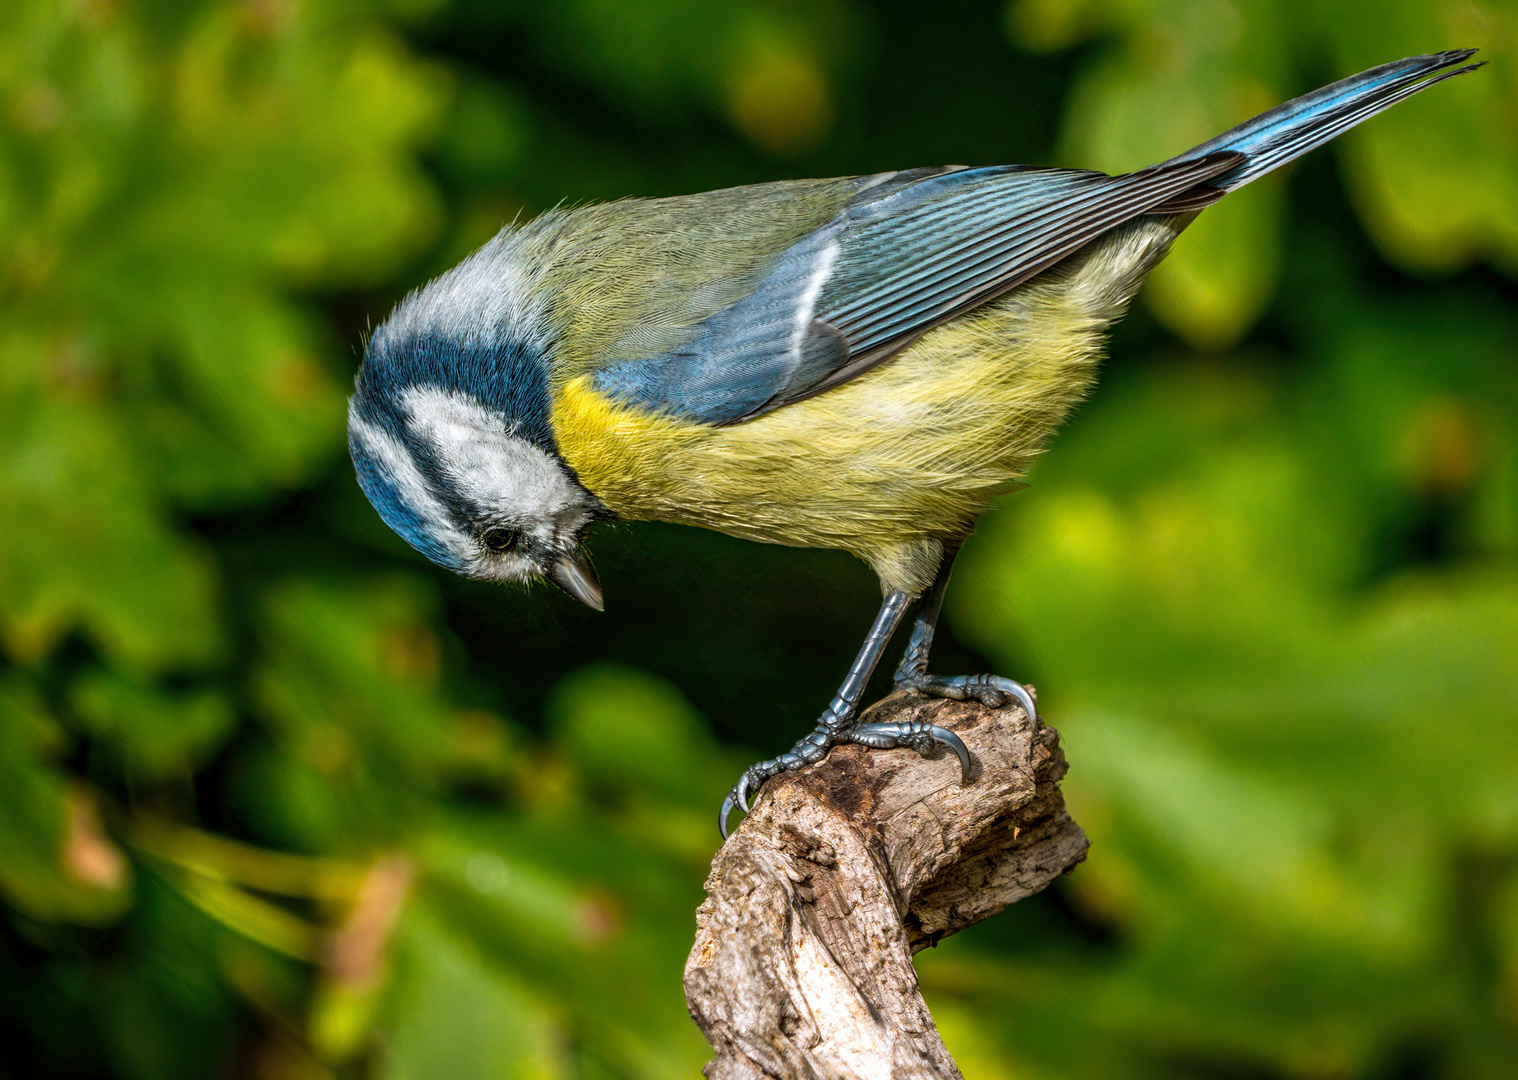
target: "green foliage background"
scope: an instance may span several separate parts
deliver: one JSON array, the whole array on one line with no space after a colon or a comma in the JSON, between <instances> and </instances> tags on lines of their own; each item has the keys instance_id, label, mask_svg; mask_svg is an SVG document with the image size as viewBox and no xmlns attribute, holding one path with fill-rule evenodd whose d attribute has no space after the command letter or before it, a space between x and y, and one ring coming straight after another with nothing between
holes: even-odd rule
<instances>
[{"instance_id":1,"label":"green foliage background","mask_svg":"<svg viewBox=\"0 0 1518 1080\"><path fill-rule=\"evenodd\" d=\"M0 21L0 1076L530 1078L694 1076L706 1050L683 1010L679 982L721 795L745 762L800 735L832 691L876 603L868 573L838 554L770 549L670 527L613 528L595 542L611 610L600 618L556 595L503 591L447 578L387 533L356 491L342 443L344 398L363 332L396 298L521 214L572 201L941 163L1045 162L1124 170L1169 156L1288 96L1387 59L1454 46L1482 45L1491 66L1420 97L1206 213L1120 328L1103 386L1019 493L992 514L962 560L939 667L992 668L1034 682L1073 762L1066 793L1094 842L1090 861L1054 889L918 958L943 1033L968 1077L1495 1078L1518 1074L1518 7L1512 0L1047 0L929 5L832 0L563 0L7 0Z\"/></svg>"}]
</instances>

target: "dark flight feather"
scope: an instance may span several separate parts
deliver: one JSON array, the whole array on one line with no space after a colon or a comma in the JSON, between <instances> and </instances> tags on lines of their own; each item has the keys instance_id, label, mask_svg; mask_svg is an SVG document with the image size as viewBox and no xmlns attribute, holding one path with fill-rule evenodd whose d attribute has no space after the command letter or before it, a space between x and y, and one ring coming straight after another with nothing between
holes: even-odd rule
<instances>
[{"instance_id":1,"label":"dark flight feather","mask_svg":"<svg viewBox=\"0 0 1518 1080\"><path fill-rule=\"evenodd\" d=\"M1281 105L1168 162L1116 178L1096 172L1011 166L915 170L861 181L859 191L833 218L779 252L746 295L702 320L678 347L658 355L614 360L596 370L595 387L616 399L689 421L716 426L741 422L840 385L905 349L934 327L989 301L1051 267L1108 231L1138 216L1190 214L1426 87L1480 65L1460 66L1474 50L1458 50L1388 63Z\"/></svg>"}]
</instances>

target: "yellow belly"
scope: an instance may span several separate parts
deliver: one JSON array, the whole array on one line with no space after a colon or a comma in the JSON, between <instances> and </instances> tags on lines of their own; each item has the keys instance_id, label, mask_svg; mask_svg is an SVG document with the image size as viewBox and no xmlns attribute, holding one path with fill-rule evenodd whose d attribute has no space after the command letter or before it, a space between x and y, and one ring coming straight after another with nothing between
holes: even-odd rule
<instances>
[{"instance_id":1,"label":"yellow belly","mask_svg":"<svg viewBox=\"0 0 1518 1080\"><path fill-rule=\"evenodd\" d=\"M1094 245L1085 255L930 333L889 361L834 389L739 424L713 428L650 414L605 398L584 375L556 389L553 422L561 451L587 487L623 518L687 523L763 542L850 550L877 570L884 588L918 594L931 583L945 543L966 537L989 500L1017 484L1056 427L1092 384L1106 326L1124 305L1144 273L1163 255L1175 230L1152 223Z\"/></svg>"}]
</instances>

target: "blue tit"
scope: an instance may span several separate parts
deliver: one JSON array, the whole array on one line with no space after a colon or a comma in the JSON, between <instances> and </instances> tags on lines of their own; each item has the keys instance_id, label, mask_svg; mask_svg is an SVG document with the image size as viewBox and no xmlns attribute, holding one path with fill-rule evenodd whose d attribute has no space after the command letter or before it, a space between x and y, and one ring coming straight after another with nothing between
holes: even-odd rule
<instances>
[{"instance_id":1,"label":"blue tit","mask_svg":"<svg viewBox=\"0 0 1518 1080\"><path fill-rule=\"evenodd\" d=\"M852 667L812 733L781 757L750 767L722 805L720 827L766 778L821 759L834 744L952 748L968 776L969 754L954 733L930 724L861 723L855 718L866 682L913 600L922 600L895 684L924 694L1035 708L1024 686L999 676L938 677L928 674L929 649L954 554L992 498L1017 486L1051 434L1092 385L1106 330L1183 229L1204 207L1411 95L1476 67L1466 49L1390 62L1275 108L1173 159L1128 175L1021 166L921 168L866 176L770 183L673 198L627 200L547 213L520 227L508 227L450 271L407 296L371 337L350 404L349 445L360 486L384 521L428 559L471 578L505 582L544 576L599 611L602 590L581 546L588 526L611 518L687 523L766 543L845 549L877 572L885 600Z\"/></svg>"}]
</instances>

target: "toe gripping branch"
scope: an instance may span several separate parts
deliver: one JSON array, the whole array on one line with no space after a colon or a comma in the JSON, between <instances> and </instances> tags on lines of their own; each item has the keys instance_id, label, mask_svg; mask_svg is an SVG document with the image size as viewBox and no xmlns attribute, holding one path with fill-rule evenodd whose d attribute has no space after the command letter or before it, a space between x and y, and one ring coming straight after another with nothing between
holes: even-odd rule
<instances>
[{"instance_id":1,"label":"toe gripping branch","mask_svg":"<svg viewBox=\"0 0 1518 1080\"><path fill-rule=\"evenodd\" d=\"M751 797L761 784L775 775L821 761L832 746L851 742L878 749L905 747L927 754L940 744L953 750L961 763L962 783L968 782L971 769L970 754L959 737L947 729L921 721L862 724L854 721L863 691L884 650L900 624L911 597L902 591L888 594L843 684L813 731L784 754L749 767L724 800L719 811L719 829L724 840L728 837L728 819L735 806L748 813ZM993 675L938 677L927 675L928 656L957 548L948 548L916 617L907 646L894 680L896 688L954 700L973 700L995 709L1015 700L1037 724L1037 712L1032 696L1019 682Z\"/></svg>"},{"instance_id":2,"label":"toe gripping branch","mask_svg":"<svg viewBox=\"0 0 1518 1080\"><path fill-rule=\"evenodd\" d=\"M953 751L961 767L961 785L969 782L972 769L972 762L969 750L957 734L945 728L923 721L857 724L850 730L848 740L874 749L886 749L898 747L913 749L926 757L942 745Z\"/></svg>"},{"instance_id":3,"label":"toe gripping branch","mask_svg":"<svg viewBox=\"0 0 1518 1080\"><path fill-rule=\"evenodd\" d=\"M799 742L787 753L750 767L724 800L719 811L719 830L724 840L728 837L727 820L734 806L740 806L747 814L751 792L766 780L780 772L792 770L821 760L833 744L845 741L864 689L882 653L899 625L911 598L907 593L898 591L887 595L864 642L836 696L819 719L815 730Z\"/></svg>"},{"instance_id":4,"label":"toe gripping branch","mask_svg":"<svg viewBox=\"0 0 1518 1080\"><path fill-rule=\"evenodd\" d=\"M940 745L950 748L958 759L961 770L961 784L969 782L973 764L968 749L957 734L945 728L923 721L904 722L847 724L835 731L828 731L821 725L786 753L750 767L724 799L719 810L719 830L724 840L729 836L728 819L735 806L748 814L752 795L765 781L782 772L791 771L822 760L833 745L855 743L874 749L909 748L927 756Z\"/></svg>"},{"instance_id":5,"label":"toe gripping branch","mask_svg":"<svg viewBox=\"0 0 1518 1080\"><path fill-rule=\"evenodd\" d=\"M896 680L896 688L916 691L930 696L958 700L973 700L992 708L999 708L1015 700L1026 712L1030 719L1037 719L1036 707L1032 697L1024 686L1010 679L994 675L938 677L920 674Z\"/></svg>"}]
</instances>

